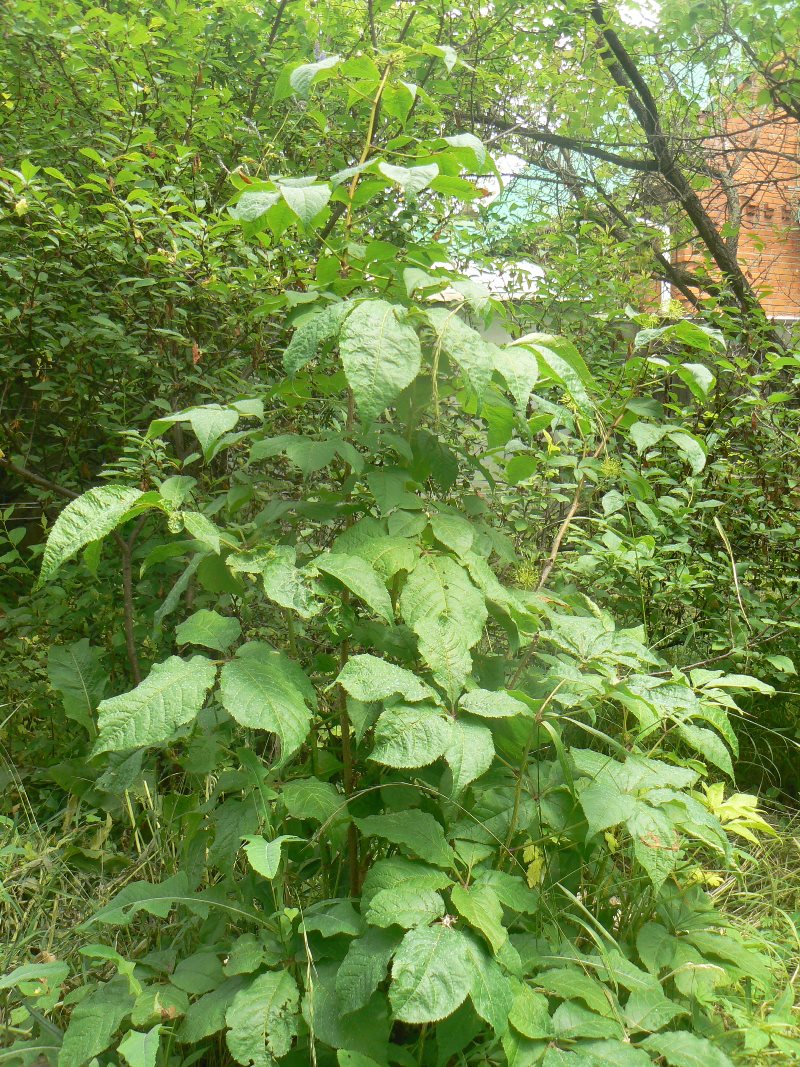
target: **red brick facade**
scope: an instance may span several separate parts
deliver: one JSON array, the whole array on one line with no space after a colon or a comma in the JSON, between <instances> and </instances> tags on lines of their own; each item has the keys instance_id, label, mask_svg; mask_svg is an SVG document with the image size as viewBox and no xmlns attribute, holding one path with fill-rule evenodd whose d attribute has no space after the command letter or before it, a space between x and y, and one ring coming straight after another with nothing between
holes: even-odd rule
<instances>
[{"instance_id":1,"label":"red brick facade","mask_svg":"<svg viewBox=\"0 0 800 1067\"><path fill-rule=\"evenodd\" d=\"M735 192L732 199L719 181L700 194L713 221L720 227L728 222L739 225L738 259L749 281L757 292L768 315L775 318L800 318L800 150L799 125L793 120L757 109L746 114L729 113L725 123L726 135L711 142L714 147L719 146L719 169L727 174ZM701 259L699 249L684 248L677 253L676 262L697 265Z\"/></svg>"}]
</instances>

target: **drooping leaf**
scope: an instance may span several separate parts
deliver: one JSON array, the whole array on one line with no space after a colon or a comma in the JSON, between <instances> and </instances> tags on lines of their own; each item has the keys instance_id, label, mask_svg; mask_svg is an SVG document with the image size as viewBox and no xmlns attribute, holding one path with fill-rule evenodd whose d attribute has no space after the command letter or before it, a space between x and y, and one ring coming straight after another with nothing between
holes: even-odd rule
<instances>
[{"instance_id":1,"label":"drooping leaf","mask_svg":"<svg viewBox=\"0 0 800 1067\"><path fill-rule=\"evenodd\" d=\"M178 727L189 723L197 716L216 677L216 666L204 656L197 655L186 661L175 655L162 663L154 665L149 675L134 689L127 693L103 700L98 707L98 739L93 750L95 754L108 751L117 751L159 744L169 739Z\"/></svg>"},{"instance_id":2,"label":"drooping leaf","mask_svg":"<svg viewBox=\"0 0 800 1067\"><path fill-rule=\"evenodd\" d=\"M458 796L467 786L478 778L490 768L495 756L495 750L491 732L487 727L464 718L453 720L450 743L444 753L444 757L450 767L453 783L453 795Z\"/></svg>"},{"instance_id":3,"label":"drooping leaf","mask_svg":"<svg viewBox=\"0 0 800 1067\"><path fill-rule=\"evenodd\" d=\"M89 919L90 924L98 922L110 925L127 926L138 912L144 911L159 918L166 918L177 901L184 899L189 893L188 877L183 870L162 882L155 884L142 880L129 883L95 914Z\"/></svg>"},{"instance_id":4,"label":"drooping leaf","mask_svg":"<svg viewBox=\"0 0 800 1067\"><path fill-rule=\"evenodd\" d=\"M473 929L479 931L487 939L495 953L499 952L508 940L508 932L502 923L503 911L501 903L493 889L489 885L477 883L468 887L454 886L451 892L451 901L459 913Z\"/></svg>"},{"instance_id":5,"label":"drooping leaf","mask_svg":"<svg viewBox=\"0 0 800 1067\"><path fill-rule=\"evenodd\" d=\"M337 973L336 980L336 992L342 1013L346 1014L364 1008L386 975L389 962L400 939L400 933L372 926L363 936L352 941Z\"/></svg>"},{"instance_id":6,"label":"drooping leaf","mask_svg":"<svg viewBox=\"0 0 800 1067\"><path fill-rule=\"evenodd\" d=\"M312 63L302 64L296 67L289 76L289 85L295 94L302 97L307 97L315 79L320 73L333 69L340 63L341 57L337 55L330 55Z\"/></svg>"},{"instance_id":7,"label":"drooping leaf","mask_svg":"<svg viewBox=\"0 0 800 1067\"><path fill-rule=\"evenodd\" d=\"M427 766L442 756L451 739L450 724L437 709L427 705L398 704L389 708L380 715L375 730L375 745L370 755L371 759L386 766L401 768L415 768Z\"/></svg>"},{"instance_id":8,"label":"drooping leaf","mask_svg":"<svg viewBox=\"0 0 800 1067\"><path fill-rule=\"evenodd\" d=\"M514 1028L524 1036L532 1040L549 1039L554 1031L548 1008L548 1003L546 997L530 988L529 984L520 982L515 988L515 996L509 1017L509 1021Z\"/></svg>"},{"instance_id":9,"label":"drooping leaf","mask_svg":"<svg viewBox=\"0 0 800 1067\"><path fill-rule=\"evenodd\" d=\"M238 619L221 615L213 610L201 609L176 627L175 635L177 644L193 644L223 652L237 640L241 633L241 625Z\"/></svg>"},{"instance_id":10,"label":"drooping leaf","mask_svg":"<svg viewBox=\"0 0 800 1067\"><path fill-rule=\"evenodd\" d=\"M390 597L382 580L368 562L358 556L341 553L327 553L314 559L314 566L319 570L335 578L383 619L389 623L393 622L394 613Z\"/></svg>"},{"instance_id":11,"label":"drooping leaf","mask_svg":"<svg viewBox=\"0 0 800 1067\"><path fill-rule=\"evenodd\" d=\"M144 494L141 490L129 486L105 485L90 490L71 502L60 512L47 538L38 583L48 582L59 568L89 543L102 539L124 521L127 514Z\"/></svg>"},{"instance_id":12,"label":"drooping leaf","mask_svg":"<svg viewBox=\"0 0 800 1067\"><path fill-rule=\"evenodd\" d=\"M219 698L224 708L238 723L249 728L269 731L277 735L281 748L278 766L282 766L302 745L308 734L311 722L307 679L298 676L299 667L286 657L262 644L253 642L240 648L233 660L223 666L220 678Z\"/></svg>"},{"instance_id":13,"label":"drooping leaf","mask_svg":"<svg viewBox=\"0 0 800 1067\"><path fill-rule=\"evenodd\" d=\"M366 837L378 837L404 848L425 861L439 867L448 868L452 866L454 855L446 840L442 827L433 816L427 813L414 810L407 810L377 815L370 815L355 821L362 834Z\"/></svg>"},{"instance_id":14,"label":"drooping leaf","mask_svg":"<svg viewBox=\"0 0 800 1067\"><path fill-rule=\"evenodd\" d=\"M93 713L101 699L108 679L108 673L101 661L99 651L91 646L86 638L64 646L53 646L49 649L47 659L47 673L51 686L61 693L66 715L85 726L90 732L93 728Z\"/></svg>"},{"instance_id":15,"label":"drooping leaf","mask_svg":"<svg viewBox=\"0 0 800 1067\"><path fill-rule=\"evenodd\" d=\"M251 983L237 992L231 1004L227 1009L225 1019L228 1029L226 1040L228 1048L235 1061L245 1067L273 1067L275 1057L280 1058L287 1054L297 1033L299 993L295 980L287 970L264 973L253 979Z\"/></svg>"},{"instance_id":16,"label":"drooping leaf","mask_svg":"<svg viewBox=\"0 0 800 1067\"><path fill-rule=\"evenodd\" d=\"M329 305L302 320L295 329L293 336L283 355L284 368L288 374L293 375L317 355L321 345L334 338L338 333L347 305L342 302Z\"/></svg>"},{"instance_id":17,"label":"drooping leaf","mask_svg":"<svg viewBox=\"0 0 800 1067\"><path fill-rule=\"evenodd\" d=\"M402 317L402 310L383 300L366 300L358 305L345 320L340 335L340 352L346 376L362 420L368 422L378 417L418 375L421 364L421 347L416 332Z\"/></svg>"},{"instance_id":18,"label":"drooping leaf","mask_svg":"<svg viewBox=\"0 0 800 1067\"><path fill-rule=\"evenodd\" d=\"M460 318L456 311L440 308L427 310L427 317L435 332L438 346L454 361L475 393L481 398L489 383L499 350L497 346L484 340L479 333Z\"/></svg>"},{"instance_id":19,"label":"drooping leaf","mask_svg":"<svg viewBox=\"0 0 800 1067\"><path fill-rule=\"evenodd\" d=\"M419 1024L439 1021L454 1012L466 998L472 985L472 973L464 936L457 929L445 924L439 924L433 927L414 929L406 934L394 957L389 997L396 1018L404 1022Z\"/></svg>"},{"instance_id":20,"label":"drooping leaf","mask_svg":"<svg viewBox=\"0 0 800 1067\"><path fill-rule=\"evenodd\" d=\"M522 347L508 346L504 348L498 347L494 354L494 368L503 377L520 413L526 414L530 397L539 375L538 361L532 351Z\"/></svg>"}]
</instances>

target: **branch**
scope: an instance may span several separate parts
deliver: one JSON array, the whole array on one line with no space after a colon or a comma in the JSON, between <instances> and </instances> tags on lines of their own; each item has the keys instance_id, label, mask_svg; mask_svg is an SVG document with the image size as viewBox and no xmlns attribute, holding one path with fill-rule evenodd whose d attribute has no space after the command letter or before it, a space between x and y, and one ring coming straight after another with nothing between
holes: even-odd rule
<instances>
[{"instance_id":1,"label":"branch","mask_svg":"<svg viewBox=\"0 0 800 1067\"><path fill-rule=\"evenodd\" d=\"M547 131L523 126L506 122L483 113L475 113L474 120L503 132L514 134L520 138L577 152L634 171L648 173L658 173L659 167L655 160L646 160L621 155L577 139ZM463 120L468 118L465 114L457 113L457 117Z\"/></svg>"}]
</instances>

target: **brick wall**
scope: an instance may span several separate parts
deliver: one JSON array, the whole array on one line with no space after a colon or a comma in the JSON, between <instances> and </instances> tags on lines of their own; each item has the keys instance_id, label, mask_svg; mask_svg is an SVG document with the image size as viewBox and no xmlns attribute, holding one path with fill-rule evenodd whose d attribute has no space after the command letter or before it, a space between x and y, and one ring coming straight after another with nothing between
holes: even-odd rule
<instances>
[{"instance_id":1,"label":"brick wall","mask_svg":"<svg viewBox=\"0 0 800 1067\"><path fill-rule=\"evenodd\" d=\"M797 218L800 201L800 125L784 116L779 118L760 108L744 114L729 112L725 124L725 136L711 141L712 149L718 149L720 170L730 173L738 195L740 218L738 259L748 279L761 297L763 306L771 317L800 317L800 223ZM699 194L713 220L719 226L736 221L721 184L717 183ZM701 247L679 249L676 258L678 263L696 266L701 260Z\"/></svg>"}]
</instances>

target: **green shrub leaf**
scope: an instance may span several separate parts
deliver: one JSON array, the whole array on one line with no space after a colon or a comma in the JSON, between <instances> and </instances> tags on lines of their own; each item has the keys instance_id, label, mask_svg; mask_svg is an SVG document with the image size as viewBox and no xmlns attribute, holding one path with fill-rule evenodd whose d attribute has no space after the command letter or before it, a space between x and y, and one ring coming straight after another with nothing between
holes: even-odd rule
<instances>
[{"instance_id":1,"label":"green shrub leaf","mask_svg":"<svg viewBox=\"0 0 800 1067\"><path fill-rule=\"evenodd\" d=\"M463 1002L469 993L473 979L464 935L449 925L439 924L433 927L413 930L406 934L394 957L389 997L395 1016L403 1022L419 1024L438 1021L453 1013Z\"/></svg>"},{"instance_id":2,"label":"green shrub leaf","mask_svg":"<svg viewBox=\"0 0 800 1067\"><path fill-rule=\"evenodd\" d=\"M49 581L59 568L89 543L102 539L124 522L130 510L145 494L137 488L118 485L106 485L92 489L66 505L55 521L46 542L39 578L39 585Z\"/></svg>"},{"instance_id":3,"label":"green shrub leaf","mask_svg":"<svg viewBox=\"0 0 800 1067\"><path fill-rule=\"evenodd\" d=\"M250 728L269 731L277 735L281 745L278 765L283 765L304 742L310 729L311 717L309 702L308 681L297 666L286 657L262 644L253 642L238 649L236 658L222 667L219 692L221 704L237 722Z\"/></svg>"},{"instance_id":4,"label":"green shrub leaf","mask_svg":"<svg viewBox=\"0 0 800 1067\"><path fill-rule=\"evenodd\" d=\"M357 306L345 320L340 336L340 352L347 380L353 393L361 419L366 422L378 417L418 375L421 364L421 346L415 331L402 317L402 310L382 300L366 300Z\"/></svg>"},{"instance_id":5,"label":"green shrub leaf","mask_svg":"<svg viewBox=\"0 0 800 1067\"><path fill-rule=\"evenodd\" d=\"M197 655L187 661L175 656L159 664L154 665L149 675L132 691L102 701L98 707L98 724L99 736L94 749L95 754L108 751L117 751L159 744L169 739L178 727L188 724L197 716L216 677L216 666L205 657Z\"/></svg>"}]
</instances>

